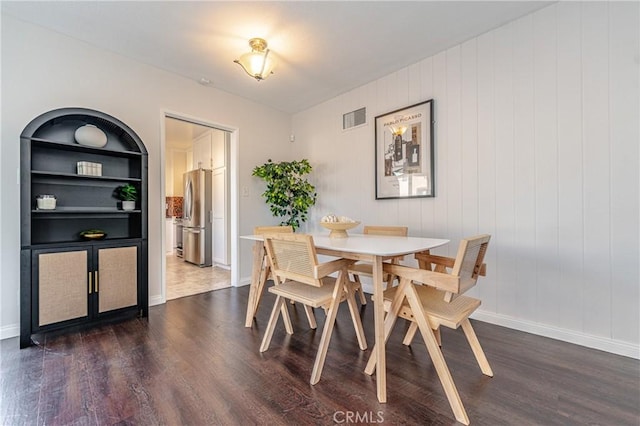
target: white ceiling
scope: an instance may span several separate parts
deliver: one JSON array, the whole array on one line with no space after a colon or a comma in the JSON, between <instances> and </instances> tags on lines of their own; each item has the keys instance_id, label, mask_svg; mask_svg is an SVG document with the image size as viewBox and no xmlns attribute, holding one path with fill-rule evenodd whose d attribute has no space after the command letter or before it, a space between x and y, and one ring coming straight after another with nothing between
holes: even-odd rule
<instances>
[{"instance_id":1,"label":"white ceiling","mask_svg":"<svg viewBox=\"0 0 640 426\"><path fill-rule=\"evenodd\" d=\"M374 80L550 4L542 1L380 1L372 2L350 1L227 2L215 1L196 2L174 1L155 2L143 1L121 2L2 1L2 13L42 26L196 81L206 77L215 87L289 113L298 112ZM259 83L248 76L232 61L248 50L248 39L253 37L265 38L279 62L274 75Z\"/></svg>"},{"instance_id":2,"label":"white ceiling","mask_svg":"<svg viewBox=\"0 0 640 426\"><path fill-rule=\"evenodd\" d=\"M192 148L193 140L211 128L169 117L165 118L165 143L167 149L174 149L187 151Z\"/></svg>"}]
</instances>

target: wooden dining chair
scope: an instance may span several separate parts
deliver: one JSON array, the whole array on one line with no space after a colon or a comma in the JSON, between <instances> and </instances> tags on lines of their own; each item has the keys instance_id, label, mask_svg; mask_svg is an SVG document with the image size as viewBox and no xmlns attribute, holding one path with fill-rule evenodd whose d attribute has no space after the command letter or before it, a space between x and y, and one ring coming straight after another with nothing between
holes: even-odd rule
<instances>
[{"instance_id":1,"label":"wooden dining chair","mask_svg":"<svg viewBox=\"0 0 640 426\"><path fill-rule=\"evenodd\" d=\"M286 300L291 300L311 308L328 308L324 326L310 381L312 385L318 382L322 372L338 309L341 301L346 300L348 304L360 349L365 350L367 346L361 320L359 316L353 291L347 281L347 269L353 261L345 259L339 259L319 264L312 236L303 234L265 235L265 246L276 284L267 290L277 296L260 348L260 352L266 351L270 344L279 316L288 317L288 309ZM337 277L328 276L337 272Z\"/></svg>"},{"instance_id":2,"label":"wooden dining chair","mask_svg":"<svg viewBox=\"0 0 640 426\"><path fill-rule=\"evenodd\" d=\"M270 234L283 234L281 233L289 234L293 233L293 228L289 225L285 226L262 226L254 227L254 235L260 235L262 236ZM270 267L268 262L267 255L265 250L263 250L261 270L263 272L265 279L259 281L262 283L271 278Z\"/></svg>"},{"instance_id":3,"label":"wooden dining chair","mask_svg":"<svg viewBox=\"0 0 640 426\"><path fill-rule=\"evenodd\" d=\"M254 263L253 268L253 274L257 274L257 276L252 276L252 282L257 283L256 288L250 290L248 305L248 309L245 322L245 327L251 327L253 320L258 309L266 281L271 278L271 271L264 245L261 241L256 241L253 248L254 252L253 259ZM258 226L254 228L253 234L263 236L269 234L290 234L294 232L292 226ZM292 328L290 323L285 323L288 332L292 334Z\"/></svg>"},{"instance_id":4,"label":"wooden dining chair","mask_svg":"<svg viewBox=\"0 0 640 426\"><path fill-rule=\"evenodd\" d=\"M490 235L479 235L479 236L463 239L460 243L457 254L455 258L433 255L428 252L418 253L414 255L421 269L444 273L464 278L461 282L457 292L439 290L441 295L446 302L450 302L454 298L464 293L476 285L479 276L486 276L486 266L483 262L490 238ZM410 345L414 337L417 330L417 325L414 321L410 326L404 339L403 344ZM433 330L441 346L441 337L439 329Z\"/></svg>"},{"instance_id":5,"label":"wooden dining chair","mask_svg":"<svg viewBox=\"0 0 640 426\"><path fill-rule=\"evenodd\" d=\"M366 304L366 300L362 286L360 276L372 277L373 273L371 263L365 262L359 262L349 267L349 274L353 277L352 281L355 291L359 294L359 298L362 305ZM408 227L400 226L376 226L366 225L363 230L363 234L374 235L401 236L407 237L408 233ZM393 280L390 276L386 275L383 279L389 286ZM402 257L391 259L391 263L398 263Z\"/></svg>"},{"instance_id":6,"label":"wooden dining chair","mask_svg":"<svg viewBox=\"0 0 640 426\"><path fill-rule=\"evenodd\" d=\"M420 332L422 336L456 419L465 424L469 424L469 420L440 348L440 341L433 332L443 326L455 329L462 328L478 364L483 374L492 377L493 373L468 317L480 306L481 301L461 294L476 284L480 272L484 270L483 261L490 237L488 234L462 240L455 260L446 262L451 268L451 272L438 272L427 269L420 269L392 264L383 265L384 271L400 278L400 284L396 287L391 287L384 291L384 306L387 313L384 326L386 342L398 317L411 321ZM374 349L365 369L366 374L373 374L377 361Z\"/></svg>"}]
</instances>

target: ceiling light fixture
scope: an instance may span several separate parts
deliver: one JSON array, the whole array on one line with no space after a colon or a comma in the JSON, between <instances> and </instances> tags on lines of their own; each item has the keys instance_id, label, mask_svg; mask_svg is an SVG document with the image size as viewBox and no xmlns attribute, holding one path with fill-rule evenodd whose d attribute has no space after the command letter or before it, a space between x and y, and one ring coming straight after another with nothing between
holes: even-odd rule
<instances>
[{"instance_id":1,"label":"ceiling light fixture","mask_svg":"<svg viewBox=\"0 0 640 426\"><path fill-rule=\"evenodd\" d=\"M263 80L273 73L273 70L276 64L274 59L267 47L267 42L261 38L253 38L248 41L252 51L241 55L239 59L235 60L234 62L240 65L247 74L259 81Z\"/></svg>"}]
</instances>

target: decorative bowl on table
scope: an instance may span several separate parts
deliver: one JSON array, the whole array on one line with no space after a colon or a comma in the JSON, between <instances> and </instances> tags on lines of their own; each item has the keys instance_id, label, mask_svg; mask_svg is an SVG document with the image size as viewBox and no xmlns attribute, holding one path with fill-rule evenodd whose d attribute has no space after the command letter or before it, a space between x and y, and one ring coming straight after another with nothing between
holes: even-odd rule
<instances>
[{"instance_id":1,"label":"decorative bowl on table","mask_svg":"<svg viewBox=\"0 0 640 426\"><path fill-rule=\"evenodd\" d=\"M329 238L347 238L348 236L346 231L355 228L361 223L348 218L342 217L338 218L334 215L330 215L322 218L319 224L330 231Z\"/></svg>"}]
</instances>

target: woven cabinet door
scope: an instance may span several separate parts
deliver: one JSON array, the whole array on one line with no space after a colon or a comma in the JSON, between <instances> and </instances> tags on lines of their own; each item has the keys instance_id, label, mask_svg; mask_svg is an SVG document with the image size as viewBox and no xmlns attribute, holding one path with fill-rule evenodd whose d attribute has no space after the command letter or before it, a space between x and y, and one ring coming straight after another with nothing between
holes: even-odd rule
<instances>
[{"instance_id":1,"label":"woven cabinet door","mask_svg":"<svg viewBox=\"0 0 640 426\"><path fill-rule=\"evenodd\" d=\"M88 254L86 250L66 251L48 253L37 253L38 311L38 326L43 326L69 320L88 316Z\"/></svg>"},{"instance_id":2,"label":"woven cabinet door","mask_svg":"<svg viewBox=\"0 0 640 426\"><path fill-rule=\"evenodd\" d=\"M116 309L129 307L137 305L138 273L137 267L138 263L138 246L126 246L128 247L104 248L98 249L98 277L97 281L98 293L98 313L108 312Z\"/></svg>"}]
</instances>

